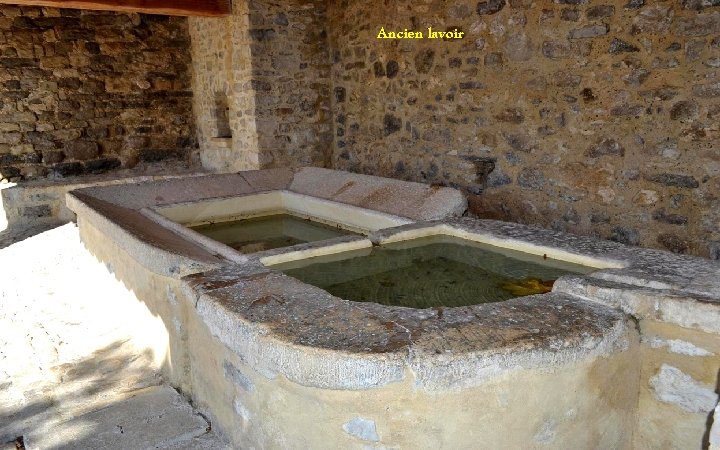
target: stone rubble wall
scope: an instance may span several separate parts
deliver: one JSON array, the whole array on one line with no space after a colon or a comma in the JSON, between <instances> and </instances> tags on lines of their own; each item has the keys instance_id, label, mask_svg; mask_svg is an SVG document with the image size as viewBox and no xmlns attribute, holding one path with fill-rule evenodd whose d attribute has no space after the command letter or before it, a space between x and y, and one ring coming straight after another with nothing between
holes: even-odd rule
<instances>
[{"instance_id":1,"label":"stone rubble wall","mask_svg":"<svg viewBox=\"0 0 720 450\"><path fill-rule=\"evenodd\" d=\"M527 0L456 1L414 0L358 2L345 0L328 2L328 25L332 68L335 145L332 168L461 187L470 194L471 209L477 216L526 223L627 243L720 259L720 154L716 146L720 133L720 3L689 0L675 2L574 0L537 1ZM388 30L462 30L464 39L376 39L380 26Z\"/></svg>"},{"instance_id":2,"label":"stone rubble wall","mask_svg":"<svg viewBox=\"0 0 720 450\"><path fill-rule=\"evenodd\" d=\"M252 0L234 3L232 15L223 19L189 18L193 60L193 87L202 161L205 167L220 171L229 171L276 167L329 166L333 142L331 127L329 62L324 1L294 0L282 3ZM218 100L227 102L229 126L233 136L223 136L218 121Z\"/></svg>"},{"instance_id":3,"label":"stone rubble wall","mask_svg":"<svg viewBox=\"0 0 720 450\"><path fill-rule=\"evenodd\" d=\"M190 45L186 19L162 16L0 5L0 170L1 178L15 180L95 174L134 167L140 162L186 161L197 146L192 113L192 93L190 87Z\"/></svg>"}]
</instances>

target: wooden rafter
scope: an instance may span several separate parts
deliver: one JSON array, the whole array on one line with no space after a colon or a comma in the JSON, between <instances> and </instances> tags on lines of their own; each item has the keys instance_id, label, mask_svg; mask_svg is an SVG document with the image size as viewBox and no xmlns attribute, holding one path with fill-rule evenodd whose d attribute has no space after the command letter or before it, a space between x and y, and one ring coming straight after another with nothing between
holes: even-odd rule
<instances>
[{"instance_id":1,"label":"wooden rafter","mask_svg":"<svg viewBox=\"0 0 720 450\"><path fill-rule=\"evenodd\" d=\"M77 9L100 10L123 12L131 12L153 14L188 16L222 16L230 13L230 0L0 0L0 4L10 4L22 6L36 6Z\"/></svg>"}]
</instances>

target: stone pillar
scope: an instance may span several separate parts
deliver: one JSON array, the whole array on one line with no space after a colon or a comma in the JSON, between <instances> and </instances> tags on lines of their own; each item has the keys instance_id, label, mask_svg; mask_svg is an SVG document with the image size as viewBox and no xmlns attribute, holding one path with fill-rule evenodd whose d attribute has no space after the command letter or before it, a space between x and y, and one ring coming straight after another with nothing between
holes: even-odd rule
<instances>
[{"instance_id":1,"label":"stone pillar","mask_svg":"<svg viewBox=\"0 0 720 450\"><path fill-rule=\"evenodd\" d=\"M225 18L190 18L190 31L192 40L194 105L198 128L201 156L204 168L222 172L284 166L328 166L332 150L332 135L330 123L330 76L324 3L296 0L279 5L266 1L234 1L232 16Z\"/></svg>"}]
</instances>

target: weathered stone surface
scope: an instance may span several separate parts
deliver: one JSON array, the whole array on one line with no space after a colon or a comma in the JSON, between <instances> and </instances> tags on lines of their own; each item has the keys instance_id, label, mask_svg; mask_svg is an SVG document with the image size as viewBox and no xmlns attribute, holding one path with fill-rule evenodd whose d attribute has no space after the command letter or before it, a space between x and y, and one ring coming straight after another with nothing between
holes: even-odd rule
<instances>
[{"instance_id":1,"label":"weathered stone surface","mask_svg":"<svg viewBox=\"0 0 720 450\"><path fill-rule=\"evenodd\" d=\"M86 161L84 164L85 172L95 174L107 172L121 167L121 161L116 158L102 158L90 161Z\"/></svg>"},{"instance_id":2,"label":"weathered stone surface","mask_svg":"<svg viewBox=\"0 0 720 450\"><path fill-rule=\"evenodd\" d=\"M691 413L707 413L713 410L718 400L718 396L714 391L713 387L704 385L695 380L687 374L672 366L663 364L657 374L651 378L650 384L656 396L661 401L673 405Z\"/></svg>"},{"instance_id":3,"label":"weathered stone surface","mask_svg":"<svg viewBox=\"0 0 720 450\"><path fill-rule=\"evenodd\" d=\"M695 10L699 11L709 7L720 6L720 0L682 0L683 6L687 9Z\"/></svg>"},{"instance_id":4,"label":"weathered stone surface","mask_svg":"<svg viewBox=\"0 0 720 450\"><path fill-rule=\"evenodd\" d=\"M639 85L645 82L651 73L649 70L642 68L636 68L638 69L633 69L630 73L623 77L623 80L627 83L633 85Z\"/></svg>"},{"instance_id":5,"label":"weathered stone surface","mask_svg":"<svg viewBox=\"0 0 720 450\"><path fill-rule=\"evenodd\" d=\"M343 430L347 433L360 439L367 441L376 442L380 440L376 430L376 426L374 421L359 417L343 424Z\"/></svg>"},{"instance_id":6,"label":"weathered stone surface","mask_svg":"<svg viewBox=\"0 0 720 450\"><path fill-rule=\"evenodd\" d=\"M699 59L706 45L705 39L695 39L690 41L686 45L686 49L685 53L686 57L689 61L694 61Z\"/></svg>"},{"instance_id":7,"label":"weathered stone surface","mask_svg":"<svg viewBox=\"0 0 720 450\"><path fill-rule=\"evenodd\" d=\"M391 60L387 62L386 67L386 76L391 79L396 77L399 71L399 65L397 61Z\"/></svg>"},{"instance_id":8,"label":"weathered stone surface","mask_svg":"<svg viewBox=\"0 0 720 450\"><path fill-rule=\"evenodd\" d=\"M508 108L499 113L495 117L498 121L510 123L519 124L524 121L524 116L521 110L517 108Z\"/></svg>"},{"instance_id":9,"label":"weathered stone surface","mask_svg":"<svg viewBox=\"0 0 720 450\"><path fill-rule=\"evenodd\" d=\"M629 2L625 4L624 8L627 9L636 9L641 7L645 4L645 0L630 0Z\"/></svg>"},{"instance_id":10,"label":"weathered stone surface","mask_svg":"<svg viewBox=\"0 0 720 450\"><path fill-rule=\"evenodd\" d=\"M589 148L586 152L587 156L595 158L608 155L615 156L625 156L625 150L623 146L619 143L613 139L608 138L601 141L595 145Z\"/></svg>"},{"instance_id":11,"label":"weathered stone surface","mask_svg":"<svg viewBox=\"0 0 720 450\"><path fill-rule=\"evenodd\" d=\"M705 97L720 97L720 82L713 82L715 83L700 84L693 86L693 94L698 97L704 98Z\"/></svg>"},{"instance_id":12,"label":"weathered stone surface","mask_svg":"<svg viewBox=\"0 0 720 450\"><path fill-rule=\"evenodd\" d=\"M566 8L561 11L561 12L560 16L561 20L575 22L579 20L580 16L580 12L578 9L572 8Z\"/></svg>"},{"instance_id":13,"label":"weathered stone surface","mask_svg":"<svg viewBox=\"0 0 720 450\"><path fill-rule=\"evenodd\" d=\"M99 155L99 147L97 143L92 141L77 140L78 141L67 142L64 147L65 154L69 159L82 160L89 160Z\"/></svg>"},{"instance_id":14,"label":"weathered stone surface","mask_svg":"<svg viewBox=\"0 0 720 450\"><path fill-rule=\"evenodd\" d=\"M543 188L546 182L544 174L540 170L536 168L523 168L518 175L517 182L521 187L533 190L539 190Z\"/></svg>"},{"instance_id":15,"label":"weathered stone surface","mask_svg":"<svg viewBox=\"0 0 720 450\"><path fill-rule=\"evenodd\" d=\"M640 241L639 233L637 230L625 227L618 226L613 228L610 236L609 237L610 240L628 245L639 245Z\"/></svg>"},{"instance_id":16,"label":"weathered stone surface","mask_svg":"<svg viewBox=\"0 0 720 450\"><path fill-rule=\"evenodd\" d=\"M672 120L689 120L694 118L698 115L699 108L696 102L692 101L682 101L674 103L670 111L670 116Z\"/></svg>"},{"instance_id":17,"label":"weathered stone surface","mask_svg":"<svg viewBox=\"0 0 720 450\"><path fill-rule=\"evenodd\" d=\"M517 33L507 38L504 46L505 53L510 61L527 61L532 57L535 51L535 45L530 37L523 33Z\"/></svg>"},{"instance_id":18,"label":"weathered stone surface","mask_svg":"<svg viewBox=\"0 0 720 450\"><path fill-rule=\"evenodd\" d=\"M586 10L586 16L589 20L593 20L601 18L610 17L614 15L615 11L615 7L611 5L596 5L592 6Z\"/></svg>"},{"instance_id":19,"label":"weathered stone surface","mask_svg":"<svg viewBox=\"0 0 720 450\"><path fill-rule=\"evenodd\" d=\"M570 32L568 35L568 39L580 39L593 38L597 37L602 36L608 33L608 26L603 24L604 25L592 25L572 30Z\"/></svg>"},{"instance_id":20,"label":"weathered stone surface","mask_svg":"<svg viewBox=\"0 0 720 450\"><path fill-rule=\"evenodd\" d=\"M668 186L687 188L693 189L699 187L699 184L695 178L691 176L667 173L656 174L646 175L645 178L650 181Z\"/></svg>"},{"instance_id":21,"label":"weathered stone surface","mask_svg":"<svg viewBox=\"0 0 720 450\"><path fill-rule=\"evenodd\" d=\"M429 72L433 64L434 57L435 55L435 51L431 49L423 49L417 53L414 60L416 69L419 74L425 74Z\"/></svg>"},{"instance_id":22,"label":"weathered stone surface","mask_svg":"<svg viewBox=\"0 0 720 450\"><path fill-rule=\"evenodd\" d=\"M582 79L581 75L566 71L558 71L553 74L553 79L555 86L563 88L564 87L576 87L581 83Z\"/></svg>"},{"instance_id":23,"label":"weathered stone surface","mask_svg":"<svg viewBox=\"0 0 720 450\"><path fill-rule=\"evenodd\" d=\"M78 162L69 162L63 163L52 165L51 167L52 172L62 177L74 176L81 175L84 170L82 164Z\"/></svg>"},{"instance_id":24,"label":"weathered stone surface","mask_svg":"<svg viewBox=\"0 0 720 450\"><path fill-rule=\"evenodd\" d=\"M480 15L490 15L495 14L502 10L506 4L506 0L489 0L477 3L477 13Z\"/></svg>"},{"instance_id":25,"label":"weathered stone surface","mask_svg":"<svg viewBox=\"0 0 720 450\"><path fill-rule=\"evenodd\" d=\"M25 217L37 218L42 217L49 217L52 213L50 206L46 205L38 205L36 206L23 207L22 210L21 215Z\"/></svg>"},{"instance_id":26,"label":"weathered stone surface","mask_svg":"<svg viewBox=\"0 0 720 450\"><path fill-rule=\"evenodd\" d=\"M609 53L614 54L628 52L635 52L639 51L639 48L622 40L614 37L610 44Z\"/></svg>"},{"instance_id":27,"label":"weathered stone surface","mask_svg":"<svg viewBox=\"0 0 720 450\"><path fill-rule=\"evenodd\" d=\"M503 64L503 58L502 53L496 52L492 52L485 55L484 62L485 66L502 66Z\"/></svg>"},{"instance_id":28,"label":"weathered stone surface","mask_svg":"<svg viewBox=\"0 0 720 450\"><path fill-rule=\"evenodd\" d=\"M532 142L528 136L523 134L509 133L504 133L503 137L509 146L514 150L522 152L528 153L536 149L537 145Z\"/></svg>"},{"instance_id":29,"label":"weathered stone surface","mask_svg":"<svg viewBox=\"0 0 720 450\"><path fill-rule=\"evenodd\" d=\"M571 48L568 44L561 42L544 42L542 46L542 51L544 56L548 58L555 59L561 59L568 58L574 55Z\"/></svg>"},{"instance_id":30,"label":"weathered stone surface","mask_svg":"<svg viewBox=\"0 0 720 450\"><path fill-rule=\"evenodd\" d=\"M391 114L386 114L383 119L384 135L388 136L401 130L402 128L402 120L398 117L394 116Z\"/></svg>"},{"instance_id":31,"label":"weathered stone surface","mask_svg":"<svg viewBox=\"0 0 720 450\"><path fill-rule=\"evenodd\" d=\"M709 245L710 259L715 260L720 260L720 241L711 241Z\"/></svg>"},{"instance_id":32,"label":"weathered stone surface","mask_svg":"<svg viewBox=\"0 0 720 450\"><path fill-rule=\"evenodd\" d=\"M716 12L709 13L702 13L676 19L674 25L674 29L677 34L683 36L705 36L714 33L720 32L720 12Z\"/></svg>"},{"instance_id":33,"label":"weathered stone surface","mask_svg":"<svg viewBox=\"0 0 720 450\"><path fill-rule=\"evenodd\" d=\"M669 214L664 210L658 210L653 215L653 219L662 222L675 225L683 225L687 224L688 220L686 216L675 214Z\"/></svg>"},{"instance_id":34,"label":"weathered stone surface","mask_svg":"<svg viewBox=\"0 0 720 450\"><path fill-rule=\"evenodd\" d=\"M672 7L660 4L656 4L642 9L633 19L633 34L649 33L656 34L667 33L670 29L674 15Z\"/></svg>"},{"instance_id":35,"label":"weathered stone surface","mask_svg":"<svg viewBox=\"0 0 720 450\"><path fill-rule=\"evenodd\" d=\"M675 253L686 253L689 247L688 242L684 239L677 235L672 233L663 233L659 234L657 239L659 243L667 249Z\"/></svg>"}]
</instances>

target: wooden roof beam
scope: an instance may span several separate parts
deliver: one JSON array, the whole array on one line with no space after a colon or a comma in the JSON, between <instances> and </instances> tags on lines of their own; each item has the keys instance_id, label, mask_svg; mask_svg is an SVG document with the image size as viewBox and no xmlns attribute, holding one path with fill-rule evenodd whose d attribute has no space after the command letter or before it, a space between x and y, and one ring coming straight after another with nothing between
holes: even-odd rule
<instances>
[{"instance_id":1,"label":"wooden roof beam","mask_svg":"<svg viewBox=\"0 0 720 450\"><path fill-rule=\"evenodd\" d=\"M0 0L0 4L9 4L21 6L37 6L59 8L97 10L138 13L184 16L200 16L215 17L227 15L231 12L231 0Z\"/></svg>"}]
</instances>

